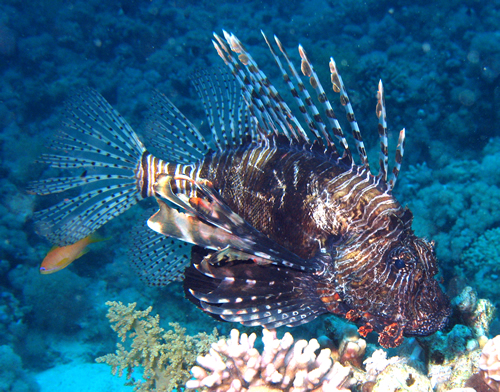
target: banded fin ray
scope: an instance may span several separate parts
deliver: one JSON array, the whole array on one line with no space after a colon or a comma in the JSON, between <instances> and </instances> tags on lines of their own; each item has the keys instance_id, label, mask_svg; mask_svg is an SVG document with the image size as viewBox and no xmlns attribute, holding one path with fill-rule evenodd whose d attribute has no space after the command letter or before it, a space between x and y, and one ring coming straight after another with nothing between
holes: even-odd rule
<instances>
[{"instance_id":1,"label":"banded fin ray","mask_svg":"<svg viewBox=\"0 0 500 392\"><path fill-rule=\"evenodd\" d=\"M378 130L380 141L379 165L380 167L378 175L385 182L387 182L388 166L388 145L387 126L386 113L385 98L382 80L380 80L378 85L377 98L376 114L379 120Z\"/></svg>"},{"instance_id":2,"label":"banded fin ray","mask_svg":"<svg viewBox=\"0 0 500 392\"><path fill-rule=\"evenodd\" d=\"M233 75L241 86L242 92L251 112L257 119L261 132L265 135L282 133L290 139L309 141L307 134L292 112L269 81L263 72L258 69L255 62L236 37L223 31L225 39L230 48L218 35L214 33L217 42L213 41L219 55L229 67ZM236 61L230 51L237 53L242 65Z\"/></svg>"},{"instance_id":3,"label":"banded fin ray","mask_svg":"<svg viewBox=\"0 0 500 392\"><path fill-rule=\"evenodd\" d=\"M185 287L186 293L191 300L197 302L203 310L226 321L237 322L250 326L262 325L268 328L276 328L283 325L296 326L310 321L326 311L325 307L313 291L314 284L310 275L305 275L299 271L272 265L263 267L252 263L237 261L226 266L213 266L206 262L207 255L203 259L195 247L193 261L193 265L186 270Z\"/></svg>"},{"instance_id":4,"label":"banded fin ray","mask_svg":"<svg viewBox=\"0 0 500 392\"><path fill-rule=\"evenodd\" d=\"M142 214L138 224L133 227L130 233L131 243L128 254L129 259L141 280L145 283L151 286L164 286L173 281L182 281L185 269L190 263L192 244L173 238L167 237L152 230L143 222L156 211L153 207Z\"/></svg>"},{"instance_id":5,"label":"banded fin ray","mask_svg":"<svg viewBox=\"0 0 500 392\"><path fill-rule=\"evenodd\" d=\"M316 106L313 102L311 97L300 76L296 70L280 40L275 35L274 38L280 51L284 57L294 79L296 80L299 89L297 89L283 66L271 43L267 38L263 31L261 32L281 72L282 76L292 95L294 97L307 125L318 141L326 141L327 146L335 150L337 149L331 140L325 125ZM340 142L346 154L350 156L350 150L339 123L336 119L332 107L322 90L320 101L325 108L325 113L329 121L335 135ZM312 85L318 85L319 81L314 74L314 82L310 79ZM313 66L309 63L307 69L311 70ZM309 71L307 77L313 78ZM301 67L304 71L306 67ZM318 133L321 129L321 135ZM307 112L311 112L311 115Z\"/></svg>"},{"instance_id":6,"label":"banded fin ray","mask_svg":"<svg viewBox=\"0 0 500 392\"><path fill-rule=\"evenodd\" d=\"M179 110L164 94L154 90L150 99L148 117L143 126L145 133L147 146L159 157L169 161L186 164L192 163L194 160L201 159L206 155L210 148L209 144L197 129Z\"/></svg>"},{"instance_id":7,"label":"banded fin ray","mask_svg":"<svg viewBox=\"0 0 500 392\"><path fill-rule=\"evenodd\" d=\"M334 136L335 136L342 147L344 151L344 156L347 156L352 162L352 154L342 129L336 117L331 104L323 88L311 62L308 57L303 47L299 44L299 54L301 58L301 69L304 75L309 78L310 85L314 88L317 94L317 98L323 107L327 119ZM313 104L314 111L313 116L318 122L322 121L318 109L317 110ZM285 51L277 37L275 37L276 42L278 43L282 52ZM305 101L310 100L310 98Z\"/></svg>"},{"instance_id":8,"label":"banded fin ray","mask_svg":"<svg viewBox=\"0 0 500 392\"><path fill-rule=\"evenodd\" d=\"M260 70L257 63L239 40L234 34L223 31L225 39L232 51L238 54L238 58L243 66L246 70L250 80L253 84L256 92L260 95L260 99L265 103L265 107L268 113L273 120L275 125L275 132L280 130L289 138L288 130L296 140L308 141L308 135L294 114L283 99L278 91L266 76L264 72Z\"/></svg>"},{"instance_id":9,"label":"banded fin ray","mask_svg":"<svg viewBox=\"0 0 500 392\"><path fill-rule=\"evenodd\" d=\"M249 136L252 140L256 140L257 136L255 126L250 116L249 109L233 76L224 68L214 68L207 71L201 72L194 76L191 80L203 104L208 121L209 126L216 146L220 151L224 151L227 147L237 147L244 143Z\"/></svg>"},{"instance_id":10,"label":"banded fin ray","mask_svg":"<svg viewBox=\"0 0 500 392\"><path fill-rule=\"evenodd\" d=\"M99 175L84 175L86 176L74 177L65 177L51 178L39 180L36 180L30 183L28 190L39 195L46 195L63 192L72 189L86 185L96 183L99 189L102 185L103 176ZM129 180L127 176L108 174L105 179L110 185L115 183L117 184L121 184L123 180Z\"/></svg>"},{"instance_id":11,"label":"banded fin ray","mask_svg":"<svg viewBox=\"0 0 500 392\"><path fill-rule=\"evenodd\" d=\"M354 138L358 153L361 160L361 164L369 167L368 158L359 127L357 122L344 84L333 57L331 57L329 65L331 74L332 85L334 91L340 94L340 101L346 113L347 119L351 128L352 134Z\"/></svg>"},{"instance_id":12,"label":"banded fin ray","mask_svg":"<svg viewBox=\"0 0 500 392\"><path fill-rule=\"evenodd\" d=\"M398 142L396 150L395 159L395 164L392 171L391 177L388 184L388 187L390 190L394 188L401 168L402 161L404 153L405 133L405 128L403 128L399 134Z\"/></svg>"},{"instance_id":13,"label":"banded fin ray","mask_svg":"<svg viewBox=\"0 0 500 392\"><path fill-rule=\"evenodd\" d=\"M43 195L65 192L74 189L80 189L79 195L69 197L49 208L35 212L34 217L37 231L59 247L75 243L93 232L105 223L128 209L142 198L138 190L136 174L145 149L129 125L105 100L101 95L91 89L85 89L67 102L63 114L62 130L51 146L55 153L42 155L41 162L48 162L51 166L70 169L73 175L65 177L31 182L28 192Z\"/></svg>"},{"instance_id":14,"label":"banded fin ray","mask_svg":"<svg viewBox=\"0 0 500 392\"><path fill-rule=\"evenodd\" d=\"M80 142L86 142L85 136L100 140L108 149L100 152L100 155L111 156L115 153L121 153L133 163L143 153L144 149L143 145L131 127L122 117L100 94L93 90L89 89L85 89L66 101L64 114L65 120L63 121L64 129L69 137L77 136ZM95 141L91 140L86 145L91 148L95 146Z\"/></svg>"}]
</instances>

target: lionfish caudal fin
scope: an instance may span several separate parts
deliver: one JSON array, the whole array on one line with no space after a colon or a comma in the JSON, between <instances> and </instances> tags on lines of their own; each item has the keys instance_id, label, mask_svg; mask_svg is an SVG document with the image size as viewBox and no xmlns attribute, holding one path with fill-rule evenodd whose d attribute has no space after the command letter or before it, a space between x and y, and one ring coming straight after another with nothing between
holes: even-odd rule
<instances>
[{"instance_id":1,"label":"lionfish caudal fin","mask_svg":"<svg viewBox=\"0 0 500 392\"><path fill-rule=\"evenodd\" d=\"M63 111L63 119L61 128L49 146L53 152L42 155L38 162L47 163L52 167L70 171L71 175L64 177L50 178L32 182L27 190L31 193L42 195L48 195L62 192L65 197L61 202L49 208L34 213L37 232L59 246L69 245L78 241L92 233L106 222L128 209L142 198L137 185L137 171L145 149L127 122L97 93L89 89L78 94L67 102Z\"/></svg>"},{"instance_id":2,"label":"lionfish caudal fin","mask_svg":"<svg viewBox=\"0 0 500 392\"><path fill-rule=\"evenodd\" d=\"M151 98L149 114L144 126L148 136L145 142L160 157L165 157L168 161L156 158L147 151L128 123L106 101L100 94L90 89L85 89L66 102L62 115L63 119L60 129L48 147L53 152L44 154L38 159L38 163L46 163L54 168L69 171L71 175L34 181L28 187L27 192L40 195L62 194L64 200L46 209L35 212L34 217L37 232L56 245L62 246L74 243L85 237L144 198L153 195L152 188L156 174L168 170L168 162L175 162L174 170L204 157L209 150L209 145L193 124L161 93L154 91ZM245 103L239 96L235 82L229 74L218 73L213 75L207 72L196 82L211 86L199 89L207 112L213 120L212 131L220 135L215 145L222 150L226 145L239 143L244 133L238 134L239 126L245 132L252 127ZM232 139L224 143L221 139L232 130ZM207 95L213 90L212 96Z\"/></svg>"}]
</instances>

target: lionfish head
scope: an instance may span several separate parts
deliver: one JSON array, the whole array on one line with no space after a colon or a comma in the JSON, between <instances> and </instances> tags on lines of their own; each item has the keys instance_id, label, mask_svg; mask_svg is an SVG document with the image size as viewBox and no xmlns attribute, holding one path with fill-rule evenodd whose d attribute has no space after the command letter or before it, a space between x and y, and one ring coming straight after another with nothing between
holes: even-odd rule
<instances>
[{"instance_id":1,"label":"lionfish head","mask_svg":"<svg viewBox=\"0 0 500 392\"><path fill-rule=\"evenodd\" d=\"M404 327L404 336L427 336L444 327L451 313L449 299L444 293L435 277L438 271L433 243L418 237L411 232L404 240L387 252L385 261L390 269L390 276L389 281L396 283L392 294L403 301L399 302L398 308L406 321Z\"/></svg>"},{"instance_id":2,"label":"lionfish head","mask_svg":"<svg viewBox=\"0 0 500 392\"><path fill-rule=\"evenodd\" d=\"M361 326L359 332L364 336L373 330L379 333L379 343L384 347L395 347L401 344L404 336L427 336L444 327L451 313L449 300L441 288L435 277L438 271L433 243L415 236L411 228L411 216L404 227L395 238L381 236L367 245L371 255L368 262L363 265L362 261L367 260L365 251L361 251L353 256L358 261L351 264L360 267L352 273L344 286L344 298L351 310L345 316Z\"/></svg>"}]
</instances>

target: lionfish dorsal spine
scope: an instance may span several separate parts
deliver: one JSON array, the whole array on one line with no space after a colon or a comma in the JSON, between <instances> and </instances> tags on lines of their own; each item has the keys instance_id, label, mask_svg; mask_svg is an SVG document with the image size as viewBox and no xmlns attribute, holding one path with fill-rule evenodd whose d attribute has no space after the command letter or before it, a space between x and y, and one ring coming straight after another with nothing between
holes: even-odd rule
<instances>
[{"instance_id":1,"label":"lionfish dorsal spine","mask_svg":"<svg viewBox=\"0 0 500 392\"><path fill-rule=\"evenodd\" d=\"M380 80L378 86L377 99L376 114L378 118L379 122L378 127L378 131L380 140L380 144L379 165L380 167L378 176L385 182L387 182L388 168L388 147L387 126L386 115L385 98L382 80Z\"/></svg>"},{"instance_id":2,"label":"lionfish dorsal spine","mask_svg":"<svg viewBox=\"0 0 500 392\"><path fill-rule=\"evenodd\" d=\"M212 42L219 56L221 57L233 76L241 87L241 93L247 104L249 112L256 118L258 124L266 124L265 117L265 108L261 101L255 98L258 95L250 81L245 74L236 60L235 60L223 39L215 33L213 35L215 39ZM257 136L259 132L257 129Z\"/></svg>"},{"instance_id":3,"label":"lionfish dorsal spine","mask_svg":"<svg viewBox=\"0 0 500 392\"><path fill-rule=\"evenodd\" d=\"M329 120L333 130L334 134L344 135L343 134L339 123L335 123L335 115L324 90L316 73L313 66L308 57L302 45L299 45L298 49L301 60L301 70L305 77L309 78L310 85L314 88L319 102L323 105L326 115ZM319 111L310 99L305 102L311 102L310 107L313 113L313 117L315 121L320 127L324 137L327 141L328 146L334 146L334 145L327 132L325 131L326 127L319 113ZM349 150L346 140L341 137L340 141L345 151Z\"/></svg>"},{"instance_id":4,"label":"lionfish dorsal spine","mask_svg":"<svg viewBox=\"0 0 500 392\"><path fill-rule=\"evenodd\" d=\"M352 155L348 144L341 127L337 119L331 104L309 59L305 51L301 45L299 45L299 54L301 58L301 69L305 76L309 78L310 83L317 93L317 98L322 105L333 134L338 140L344 151L344 155L351 159ZM321 118L318 111L316 110L317 114L313 115L316 121L320 122ZM302 86L305 91L305 86Z\"/></svg>"},{"instance_id":5,"label":"lionfish dorsal spine","mask_svg":"<svg viewBox=\"0 0 500 392\"><path fill-rule=\"evenodd\" d=\"M339 73L333 57L331 57L329 62L333 90L340 94L340 101L346 112L348 122L351 128L353 137L354 137L359 156L361 160L361 164L369 167L369 164L365 147L363 142L361 133L352 108L345 86Z\"/></svg>"},{"instance_id":6,"label":"lionfish dorsal spine","mask_svg":"<svg viewBox=\"0 0 500 392\"><path fill-rule=\"evenodd\" d=\"M284 57L289 68L298 86L298 91L291 79L282 65L281 62L272 45L263 32L262 33L266 42L282 74L282 76L297 104L309 129L314 135L317 141L325 140L328 146L335 149L335 145L331 141L326 130L326 128L312 99L309 93L305 87L300 76L296 70L294 65L290 60L286 51L277 36L274 36L275 41L280 51ZM310 116L308 112L308 108L311 113Z\"/></svg>"},{"instance_id":7,"label":"lionfish dorsal spine","mask_svg":"<svg viewBox=\"0 0 500 392\"><path fill-rule=\"evenodd\" d=\"M273 121L267 124L275 129L275 134L280 132L275 128L277 124L288 139L292 137L298 140L301 138L307 141L307 136L302 126L286 103L282 98L276 88L271 83L267 77L258 67L257 63L236 37L232 34L224 32L225 37L232 50L239 55L238 57L246 70L250 81L258 88L256 90L259 95L260 100L264 103L265 110L269 116Z\"/></svg>"},{"instance_id":8,"label":"lionfish dorsal spine","mask_svg":"<svg viewBox=\"0 0 500 392\"><path fill-rule=\"evenodd\" d=\"M243 94L251 112L256 118L262 129L274 129L272 118L265 103L262 101L260 93L257 88L258 85L256 84L251 75L246 74L244 70L232 54L230 49L221 37L214 33L217 42L213 41L219 55L224 61L231 71L231 72L240 85L242 93ZM228 33L224 31L225 37L228 37ZM283 132L287 132L285 128Z\"/></svg>"},{"instance_id":9,"label":"lionfish dorsal spine","mask_svg":"<svg viewBox=\"0 0 500 392\"><path fill-rule=\"evenodd\" d=\"M405 133L405 127L399 132L398 144L396 149L395 158L395 163L388 185L389 190L393 189L396 183L399 174L404 153Z\"/></svg>"}]
</instances>

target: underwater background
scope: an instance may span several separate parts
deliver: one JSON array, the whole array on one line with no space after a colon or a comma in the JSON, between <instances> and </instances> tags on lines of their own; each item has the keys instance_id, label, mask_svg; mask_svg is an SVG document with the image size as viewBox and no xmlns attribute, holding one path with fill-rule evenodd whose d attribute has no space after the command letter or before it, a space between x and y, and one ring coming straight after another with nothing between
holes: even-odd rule
<instances>
[{"instance_id":1,"label":"underwater background","mask_svg":"<svg viewBox=\"0 0 500 392\"><path fill-rule=\"evenodd\" d=\"M224 336L233 327L247 332L260 330L215 321L186 301L180 282L162 289L146 287L136 276L128 261L129 231L149 205L137 206L100 229L100 236L110 239L89 246L91 251L54 275L39 275L39 265L52 245L36 234L31 218L33 211L54 203L54 199L36 198L25 191L28 182L47 174L47 166L35 163L59 125L62 103L77 90L89 86L99 91L139 133L152 89L161 91L196 125L206 129L204 110L189 80L200 71L222 63L212 45L212 32L231 31L237 35L277 87L281 78L259 30L278 36L295 62L299 63L296 46L302 43L326 87L329 76L328 59L334 56L346 85L370 156L377 156L379 149L375 108L378 79L384 80L391 152L401 128L406 128L406 146L401 174L394 192L399 201L413 210L416 234L435 241L444 286L451 298L457 296L467 284L498 308L500 294L500 1L406 0L330 1L326 0L261 2L257 1L26 1L4 0L0 3L0 191L1 195L0 232L0 391L132 391L123 378L112 377L106 364L95 364L95 358L114 352L117 338L106 317L106 301L136 302L138 310L153 306L152 314L159 314L166 330L169 322L177 322L191 335L216 328ZM327 334L326 316L291 331L295 338L309 339ZM500 334L500 323L493 317L490 336Z\"/></svg>"}]
</instances>

